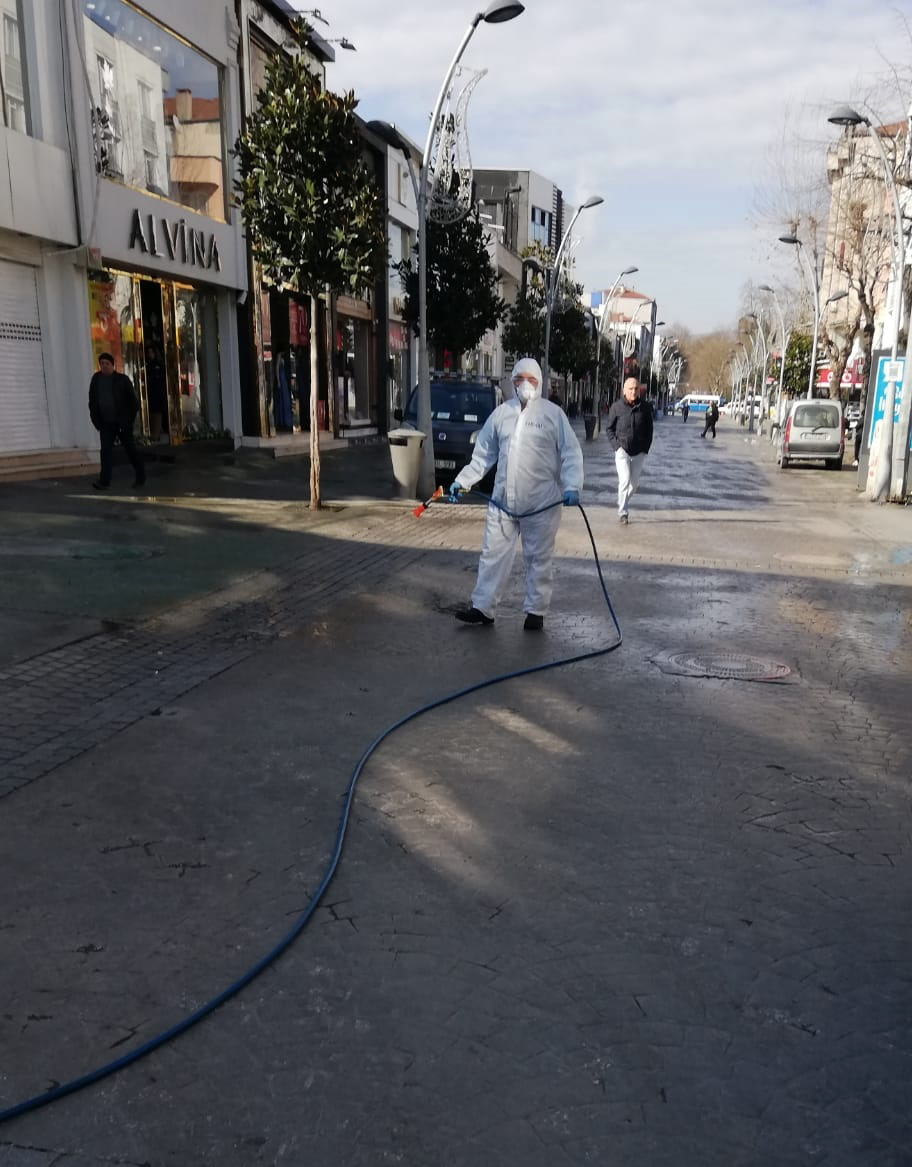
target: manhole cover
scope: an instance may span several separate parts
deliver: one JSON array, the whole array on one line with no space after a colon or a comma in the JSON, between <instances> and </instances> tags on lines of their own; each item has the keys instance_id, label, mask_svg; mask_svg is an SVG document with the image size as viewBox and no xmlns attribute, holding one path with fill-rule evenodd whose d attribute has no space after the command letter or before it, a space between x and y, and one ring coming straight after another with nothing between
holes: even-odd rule
<instances>
[{"instance_id":1,"label":"manhole cover","mask_svg":"<svg viewBox=\"0 0 912 1167\"><path fill-rule=\"evenodd\" d=\"M785 664L736 653L701 653L685 652L666 656L655 661L664 672L687 676L752 681L779 681L791 676L792 670Z\"/></svg>"}]
</instances>

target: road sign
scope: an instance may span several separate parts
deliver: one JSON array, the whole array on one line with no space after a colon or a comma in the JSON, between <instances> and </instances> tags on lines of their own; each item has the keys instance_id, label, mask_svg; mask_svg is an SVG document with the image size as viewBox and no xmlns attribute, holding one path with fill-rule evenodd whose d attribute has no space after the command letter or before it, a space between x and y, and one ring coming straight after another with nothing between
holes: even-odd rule
<instances>
[{"instance_id":1,"label":"road sign","mask_svg":"<svg viewBox=\"0 0 912 1167\"><path fill-rule=\"evenodd\" d=\"M879 422L884 418L886 398L889 382L895 382L894 413L894 426L899 423L902 394L905 358L899 358L895 362L885 357L879 357L877 367L877 376L874 388L874 399L868 429L868 448L874 445L875 430ZM912 435L910 435L910 449L912 449Z\"/></svg>"}]
</instances>

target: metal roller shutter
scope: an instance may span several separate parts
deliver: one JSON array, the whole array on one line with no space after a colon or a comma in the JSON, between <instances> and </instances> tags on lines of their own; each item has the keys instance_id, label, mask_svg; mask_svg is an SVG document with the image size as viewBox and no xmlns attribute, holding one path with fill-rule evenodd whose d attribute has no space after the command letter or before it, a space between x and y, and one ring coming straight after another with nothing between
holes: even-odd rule
<instances>
[{"instance_id":1,"label":"metal roller shutter","mask_svg":"<svg viewBox=\"0 0 912 1167\"><path fill-rule=\"evenodd\" d=\"M48 406L43 360L36 280L33 268L0 259L0 453L46 449L50 447L50 432Z\"/></svg>"}]
</instances>

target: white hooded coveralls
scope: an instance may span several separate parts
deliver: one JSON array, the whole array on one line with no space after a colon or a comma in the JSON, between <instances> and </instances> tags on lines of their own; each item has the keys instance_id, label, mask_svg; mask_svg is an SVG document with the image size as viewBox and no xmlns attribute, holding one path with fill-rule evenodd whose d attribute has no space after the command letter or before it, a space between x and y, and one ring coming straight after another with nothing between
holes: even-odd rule
<instances>
[{"instance_id":1,"label":"white hooded coveralls","mask_svg":"<svg viewBox=\"0 0 912 1167\"><path fill-rule=\"evenodd\" d=\"M477 437L471 462L458 474L454 482L468 491L496 464L497 468L492 498L518 516L561 501L565 490L581 491L583 482L583 458L580 445L562 408L541 397L541 370L535 361L525 359L517 363L512 373L536 371L539 383L538 394L523 407L516 397L506 401L492 412ZM543 616L550 610L553 570L552 554L561 515L560 505L518 521L489 503L475 590L472 594L472 606L493 618L513 565L517 539L521 534L525 569L524 612Z\"/></svg>"}]
</instances>

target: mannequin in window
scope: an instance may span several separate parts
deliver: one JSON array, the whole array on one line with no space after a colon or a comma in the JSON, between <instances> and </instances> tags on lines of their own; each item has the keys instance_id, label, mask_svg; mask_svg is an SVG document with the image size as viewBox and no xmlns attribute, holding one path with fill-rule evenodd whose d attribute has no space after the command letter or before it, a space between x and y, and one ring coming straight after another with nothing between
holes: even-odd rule
<instances>
[{"instance_id":1,"label":"mannequin in window","mask_svg":"<svg viewBox=\"0 0 912 1167\"><path fill-rule=\"evenodd\" d=\"M280 352L277 357L275 371L275 385L273 403L273 417L276 430L289 431L293 429L293 415L287 365L287 356L285 352Z\"/></svg>"},{"instance_id":2,"label":"mannequin in window","mask_svg":"<svg viewBox=\"0 0 912 1167\"><path fill-rule=\"evenodd\" d=\"M164 363L159 349L153 343L146 346L146 375L150 436L153 441L160 441L163 436L167 438L168 428L167 378Z\"/></svg>"}]
</instances>

